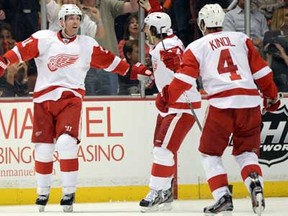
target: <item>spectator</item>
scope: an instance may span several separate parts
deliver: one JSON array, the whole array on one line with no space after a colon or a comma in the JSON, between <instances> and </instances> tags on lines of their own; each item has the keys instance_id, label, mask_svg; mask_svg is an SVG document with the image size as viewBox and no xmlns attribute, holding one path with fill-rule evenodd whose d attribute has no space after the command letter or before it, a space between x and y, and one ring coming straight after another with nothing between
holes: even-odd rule
<instances>
[{"instance_id":1,"label":"spectator","mask_svg":"<svg viewBox=\"0 0 288 216\"><path fill-rule=\"evenodd\" d=\"M127 14L120 15L116 17L114 21L115 23L115 30L116 36L118 43L123 39L124 31L124 27L128 17L132 14L130 13L125 13Z\"/></svg>"},{"instance_id":2,"label":"spectator","mask_svg":"<svg viewBox=\"0 0 288 216\"><path fill-rule=\"evenodd\" d=\"M118 42L116 37L115 28L115 18L122 14L136 12L138 8L137 0L124 1L112 0L90 0L90 4L96 5L96 6L100 11L102 18L105 31L106 37L102 39L98 39L99 44L101 45L119 57ZM119 91L118 74L106 73L104 69L97 69L95 70L89 70L85 79L86 95L117 95Z\"/></svg>"},{"instance_id":3,"label":"spectator","mask_svg":"<svg viewBox=\"0 0 288 216\"><path fill-rule=\"evenodd\" d=\"M267 53L267 60L269 64L273 71L273 77L276 84L279 92L288 92L288 45L287 47L288 41L288 4L283 7L275 10L272 17L271 24L271 31L266 32L264 38L264 52Z\"/></svg>"},{"instance_id":4,"label":"spectator","mask_svg":"<svg viewBox=\"0 0 288 216\"><path fill-rule=\"evenodd\" d=\"M2 3L3 8L2 8L5 13L5 22L9 23L11 26L13 36L16 41L21 41L27 38L32 34L38 30L39 30L39 17L40 7L39 0L6 0Z\"/></svg>"},{"instance_id":5,"label":"spectator","mask_svg":"<svg viewBox=\"0 0 288 216\"><path fill-rule=\"evenodd\" d=\"M130 15L126 20L124 24L123 30L124 28L123 35L123 39L119 41L118 45L119 55L122 58L124 58L123 48L126 41L131 40L137 40L138 38L139 30L138 19L138 15L136 14L130 14Z\"/></svg>"},{"instance_id":6,"label":"spectator","mask_svg":"<svg viewBox=\"0 0 288 216\"><path fill-rule=\"evenodd\" d=\"M157 92L156 86L154 84L154 77L148 78L139 77L138 81L138 77L135 77L135 79L131 79L130 72L129 72L124 76L119 76L119 95L125 95L138 94L140 93L140 89L141 87L139 81L140 80L143 80L143 84L145 85L145 95L152 95ZM138 50L139 52L138 45L138 40L127 40L125 43L123 48L124 56L126 60L131 66L137 64L138 62Z\"/></svg>"},{"instance_id":7,"label":"spectator","mask_svg":"<svg viewBox=\"0 0 288 216\"><path fill-rule=\"evenodd\" d=\"M272 18L272 16L275 10L285 5L285 0L251 0L251 9L253 10L257 9L262 13L263 13L267 20L271 20Z\"/></svg>"},{"instance_id":8,"label":"spectator","mask_svg":"<svg viewBox=\"0 0 288 216\"><path fill-rule=\"evenodd\" d=\"M4 0L0 0L0 23L1 23L6 19L6 15L4 10L3 9L4 4Z\"/></svg>"},{"instance_id":9,"label":"spectator","mask_svg":"<svg viewBox=\"0 0 288 216\"><path fill-rule=\"evenodd\" d=\"M119 95L124 95L139 94L140 92L139 81L137 80L131 80L130 77L130 73L128 73L124 76L119 76ZM133 65L137 63L138 61L138 41L137 39L135 40L126 40L123 49L123 54L128 64Z\"/></svg>"},{"instance_id":10,"label":"spectator","mask_svg":"<svg viewBox=\"0 0 288 216\"><path fill-rule=\"evenodd\" d=\"M139 33L138 14L131 14L127 19L124 25L124 30L123 39L119 41L118 46L119 54L121 58L124 58L123 47L126 41L129 40L138 40L139 34ZM150 59L149 52L149 48L147 44L145 44L145 57L146 61L145 65L149 65Z\"/></svg>"},{"instance_id":11,"label":"spectator","mask_svg":"<svg viewBox=\"0 0 288 216\"><path fill-rule=\"evenodd\" d=\"M12 97L16 96L20 97L29 95L28 86L28 68L27 63L23 62L21 63L17 63L9 66L6 70L6 75L0 78L0 97Z\"/></svg>"},{"instance_id":12,"label":"spectator","mask_svg":"<svg viewBox=\"0 0 288 216\"><path fill-rule=\"evenodd\" d=\"M172 24L173 23L172 27L176 35L182 40L185 47L193 40L192 35L192 28L189 21L191 20L192 16L189 9L189 1L191 0L173 0L172 3L171 8L166 12L171 16L172 20Z\"/></svg>"},{"instance_id":13,"label":"spectator","mask_svg":"<svg viewBox=\"0 0 288 216\"><path fill-rule=\"evenodd\" d=\"M4 22L3 22L0 28L0 34L3 38L1 45L2 44L1 48L2 48L4 53L11 49L15 46L16 42L13 38L10 25ZM25 64L23 63L26 69L28 76L28 84L27 82L28 88L28 92L33 92L34 87L35 83L35 78L37 75L37 71L34 60L30 60L30 61L25 62ZM16 87L18 86L16 85L15 85ZM18 95L20 94L15 94Z\"/></svg>"},{"instance_id":14,"label":"spectator","mask_svg":"<svg viewBox=\"0 0 288 216\"><path fill-rule=\"evenodd\" d=\"M168 13L170 15L172 22L172 27L175 33L183 42L184 46L188 45L193 39L193 32L191 27L190 24L192 24L191 20L191 16L189 8L190 4L190 0L160 0L162 1L156 0L139 0L139 4L145 11L149 13L154 12L160 12L164 11Z\"/></svg>"},{"instance_id":15,"label":"spectator","mask_svg":"<svg viewBox=\"0 0 288 216\"><path fill-rule=\"evenodd\" d=\"M1 27L0 28L0 33L3 37L3 51L6 52L14 47L16 42L12 36L11 27L10 25L6 23L2 23Z\"/></svg>"},{"instance_id":16,"label":"spectator","mask_svg":"<svg viewBox=\"0 0 288 216\"><path fill-rule=\"evenodd\" d=\"M81 23L80 30L80 34L86 35L98 39L104 37L105 33L104 27L103 26L100 12L96 8L84 7L83 14L84 12L83 20ZM60 4L59 4L54 0L46 0L47 14L47 16L49 24L49 30L58 31L61 29L58 23L58 13L62 4L75 4L81 9L82 9L82 5L81 5L79 0L60 0Z\"/></svg>"},{"instance_id":17,"label":"spectator","mask_svg":"<svg viewBox=\"0 0 288 216\"><path fill-rule=\"evenodd\" d=\"M233 9L227 12L223 23L223 31L230 31L245 32L245 17L244 13L245 5L245 0L239 0L237 6ZM262 51L263 45L263 40L265 32L269 30L265 16L260 12L256 10L251 10L251 29L250 36L252 40L254 45L258 48L259 51Z\"/></svg>"}]
</instances>

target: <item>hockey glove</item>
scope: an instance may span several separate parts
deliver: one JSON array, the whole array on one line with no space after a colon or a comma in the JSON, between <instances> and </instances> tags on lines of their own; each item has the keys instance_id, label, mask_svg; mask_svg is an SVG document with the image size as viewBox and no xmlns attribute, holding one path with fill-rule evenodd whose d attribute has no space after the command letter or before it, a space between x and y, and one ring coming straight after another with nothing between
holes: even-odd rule
<instances>
[{"instance_id":1,"label":"hockey glove","mask_svg":"<svg viewBox=\"0 0 288 216\"><path fill-rule=\"evenodd\" d=\"M162 12L162 8L159 2L157 1L159 0L138 0L138 4L146 11L149 13L156 12Z\"/></svg>"},{"instance_id":2,"label":"hockey glove","mask_svg":"<svg viewBox=\"0 0 288 216\"><path fill-rule=\"evenodd\" d=\"M162 60L164 63L166 67L175 72L180 66L181 62L181 56L178 54L174 52L171 52L167 51L169 52L164 52L160 55L162 55Z\"/></svg>"},{"instance_id":3,"label":"hockey glove","mask_svg":"<svg viewBox=\"0 0 288 216\"><path fill-rule=\"evenodd\" d=\"M146 88L147 88L151 89L153 86L155 82L155 79L153 75L152 75L148 77L149 76L139 75L138 73L138 80L143 82L143 83L145 87Z\"/></svg>"},{"instance_id":4,"label":"hockey glove","mask_svg":"<svg viewBox=\"0 0 288 216\"><path fill-rule=\"evenodd\" d=\"M271 112L277 111L281 103L279 97L277 96L276 98L272 99L264 97L263 101L264 111Z\"/></svg>"},{"instance_id":5,"label":"hockey glove","mask_svg":"<svg viewBox=\"0 0 288 216\"><path fill-rule=\"evenodd\" d=\"M8 63L7 59L1 56L0 57L0 77L2 77L5 73L5 71L8 65Z\"/></svg>"},{"instance_id":6,"label":"hockey glove","mask_svg":"<svg viewBox=\"0 0 288 216\"><path fill-rule=\"evenodd\" d=\"M132 80L136 80L138 79L138 75L141 75L149 77L153 74L150 70L148 70L146 66L141 63L139 63L139 62L131 66L130 71L130 79Z\"/></svg>"},{"instance_id":7,"label":"hockey glove","mask_svg":"<svg viewBox=\"0 0 288 216\"><path fill-rule=\"evenodd\" d=\"M167 113L169 108L168 104L169 100L168 89L169 85L166 85L162 90L162 92L160 92L157 94L156 101L155 103L157 108L160 112Z\"/></svg>"}]
</instances>

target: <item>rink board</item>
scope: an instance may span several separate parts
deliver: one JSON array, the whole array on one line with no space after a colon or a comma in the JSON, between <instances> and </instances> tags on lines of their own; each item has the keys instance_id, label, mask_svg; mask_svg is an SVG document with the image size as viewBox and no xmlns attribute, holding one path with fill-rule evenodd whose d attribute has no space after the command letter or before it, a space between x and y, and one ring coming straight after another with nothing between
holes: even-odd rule
<instances>
[{"instance_id":1,"label":"rink board","mask_svg":"<svg viewBox=\"0 0 288 216\"><path fill-rule=\"evenodd\" d=\"M147 192L152 159L152 140L157 113L153 97L142 99L138 97L124 97L110 98L101 97L97 98L86 98L83 107L82 141L78 153L80 165L77 194L76 196L77 202L134 201L143 198ZM24 99L14 98L1 101L0 116L0 204L34 204L36 194L35 185L34 158L33 146L30 142L32 129L33 107L31 99ZM265 195L273 197L288 196L288 175L287 171L288 144L287 129L288 131L287 116L288 99L283 97L281 111L272 116L265 114L261 136L262 159L260 158L265 180ZM178 199L202 199L211 198L210 192L206 183L205 176L199 158L198 146L201 133L196 123L184 141L179 152L177 166ZM229 181L233 186L233 196L239 198L248 196L240 177L240 170L231 154L232 147L228 147L223 158L225 166L228 172ZM58 157L57 151L54 156L53 183L50 199L51 203L58 203L61 196ZM202 108L196 114L202 123L207 105L207 101L203 100Z\"/></svg>"}]
</instances>

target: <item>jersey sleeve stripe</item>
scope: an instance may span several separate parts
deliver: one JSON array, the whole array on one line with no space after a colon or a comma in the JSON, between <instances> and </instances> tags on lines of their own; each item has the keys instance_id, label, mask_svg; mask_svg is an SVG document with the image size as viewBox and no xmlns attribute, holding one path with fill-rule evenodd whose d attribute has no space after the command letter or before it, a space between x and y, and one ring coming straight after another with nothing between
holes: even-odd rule
<instances>
[{"instance_id":1,"label":"jersey sleeve stripe","mask_svg":"<svg viewBox=\"0 0 288 216\"><path fill-rule=\"evenodd\" d=\"M115 72L123 76L128 72L130 65L125 61L121 60L117 66L113 71L114 72Z\"/></svg>"},{"instance_id":2,"label":"jersey sleeve stripe","mask_svg":"<svg viewBox=\"0 0 288 216\"><path fill-rule=\"evenodd\" d=\"M17 47L16 46L11 50L9 51L3 56L8 59L10 64L13 64L17 62L21 62L22 60L21 55Z\"/></svg>"},{"instance_id":3,"label":"jersey sleeve stripe","mask_svg":"<svg viewBox=\"0 0 288 216\"><path fill-rule=\"evenodd\" d=\"M113 61L108 67L104 68L104 70L109 71L114 71L118 64L120 63L121 59L116 57L115 57Z\"/></svg>"},{"instance_id":4,"label":"jersey sleeve stripe","mask_svg":"<svg viewBox=\"0 0 288 216\"><path fill-rule=\"evenodd\" d=\"M265 76L270 73L271 73L271 71L270 67L267 66L254 73L253 74L253 78L256 80Z\"/></svg>"},{"instance_id":5,"label":"jersey sleeve stripe","mask_svg":"<svg viewBox=\"0 0 288 216\"><path fill-rule=\"evenodd\" d=\"M178 79L186 83L190 84L195 82L195 78L190 76L186 74L180 73L175 73L175 74L174 76Z\"/></svg>"}]
</instances>

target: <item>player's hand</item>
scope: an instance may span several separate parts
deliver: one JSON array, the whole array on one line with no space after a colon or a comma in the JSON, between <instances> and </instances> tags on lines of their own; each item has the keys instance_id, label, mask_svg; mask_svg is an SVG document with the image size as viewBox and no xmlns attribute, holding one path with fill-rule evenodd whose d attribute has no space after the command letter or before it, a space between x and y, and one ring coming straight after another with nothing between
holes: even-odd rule
<instances>
[{"instance_id":1,"label":"player's hand","mask_svg":"<svg viewBox=\"0 0 288 216\"><path fill-rule=\"evenodd\" d=\"M162 90L162 91L158 93L156 99L155 103L157 108L160 112L167 113L169 109L168 102L169 102L168 87L170 86L166 85Z\"/></svg>"},{"instance_id":2,"label":"player's hand","mask_svg":"<svg viewBox=\"0 0 288 216\"><path fill-rule=\"evenodd\" d=\"M143 82L143 83L145 87L146 88L147 88L151 89L153 86L155 82L155 79L153 75L152 75L148 77L149 76L139 75L138 73L138 77L137 75L139 81Z\"/></svg>"},{"instance_id":3,"label":"player's hand","mask_svg":"<svg viewBox=\"0 0 288 216\"><path fill-rule=\"evenodd\" d=\"M141 7L149 13L156 12L161 12L162 10L162 8L159 2L157 1L159 0L138 0L138 3L140 6Z\"/></svg>"},{"instance_id":4,"label":"player's hand","mask_svg":"<svg viewBox=\"0 0 288 216\"><path fill-rule=\"evenodd\" d=\"M276 98L272 99L264 97L263 101L264 111L269 112L273 112L277 110L278 110L279 106L280 106L281 102L278 96Z\"/></svg>"},{"instance_id":5,"label":"player's hand","mask_svg":"<svg viewBox=\"0 0 288 216\"><path fill-rule=\"evenodd\" d=\"M145 10L148 11L152 8L151 7L149 0L138 0L138 4Z\"/></svg>"},{"instance_id":6,"label":"player's hand","mask_svg":"<svg viewBox=\"0 0 288 216\"><path fill-rule=\"evenodd\" d=\"M7 59L1 56L0 57L0 77L2 77L5 73L5 71L8 65L8 63Z\"/></svg>"},{"instance_id":7,"label":"player's hand","mask_svg":"<svg viewBox=\"0 0 288 216\"><path fill-rule=\"evenodd\" d=\"M155 79L154 75L151 75L145 84L145 87L151 89L155 83Z\"/></svg>"},{"instance_id":8,"label":"player's hand","mask_svg":"<svg viewBox=\"0 0 288 216\"><path fill-rule=\"evenodd\" d=\"M162 56L162 60L164 63L166 67L175 72L176 72L176 70L180 67L181 63L181 56L178 54L174 52L172 52L166 51L161 54Z\"/></svg>"},{"instance_id":9,"label":"player's hand","mask_svg":"<svg viewBox=\"0 0 288 216\"><path fill-rule=\"evenodd\" d=\"M130 73L130 78L131 80L135 80L138 79L138 75L141 75L149 77L154 74L149 70L146 66L141 63L139 63L139 62L131 66Z\"/></svg>"}]
</instances>

